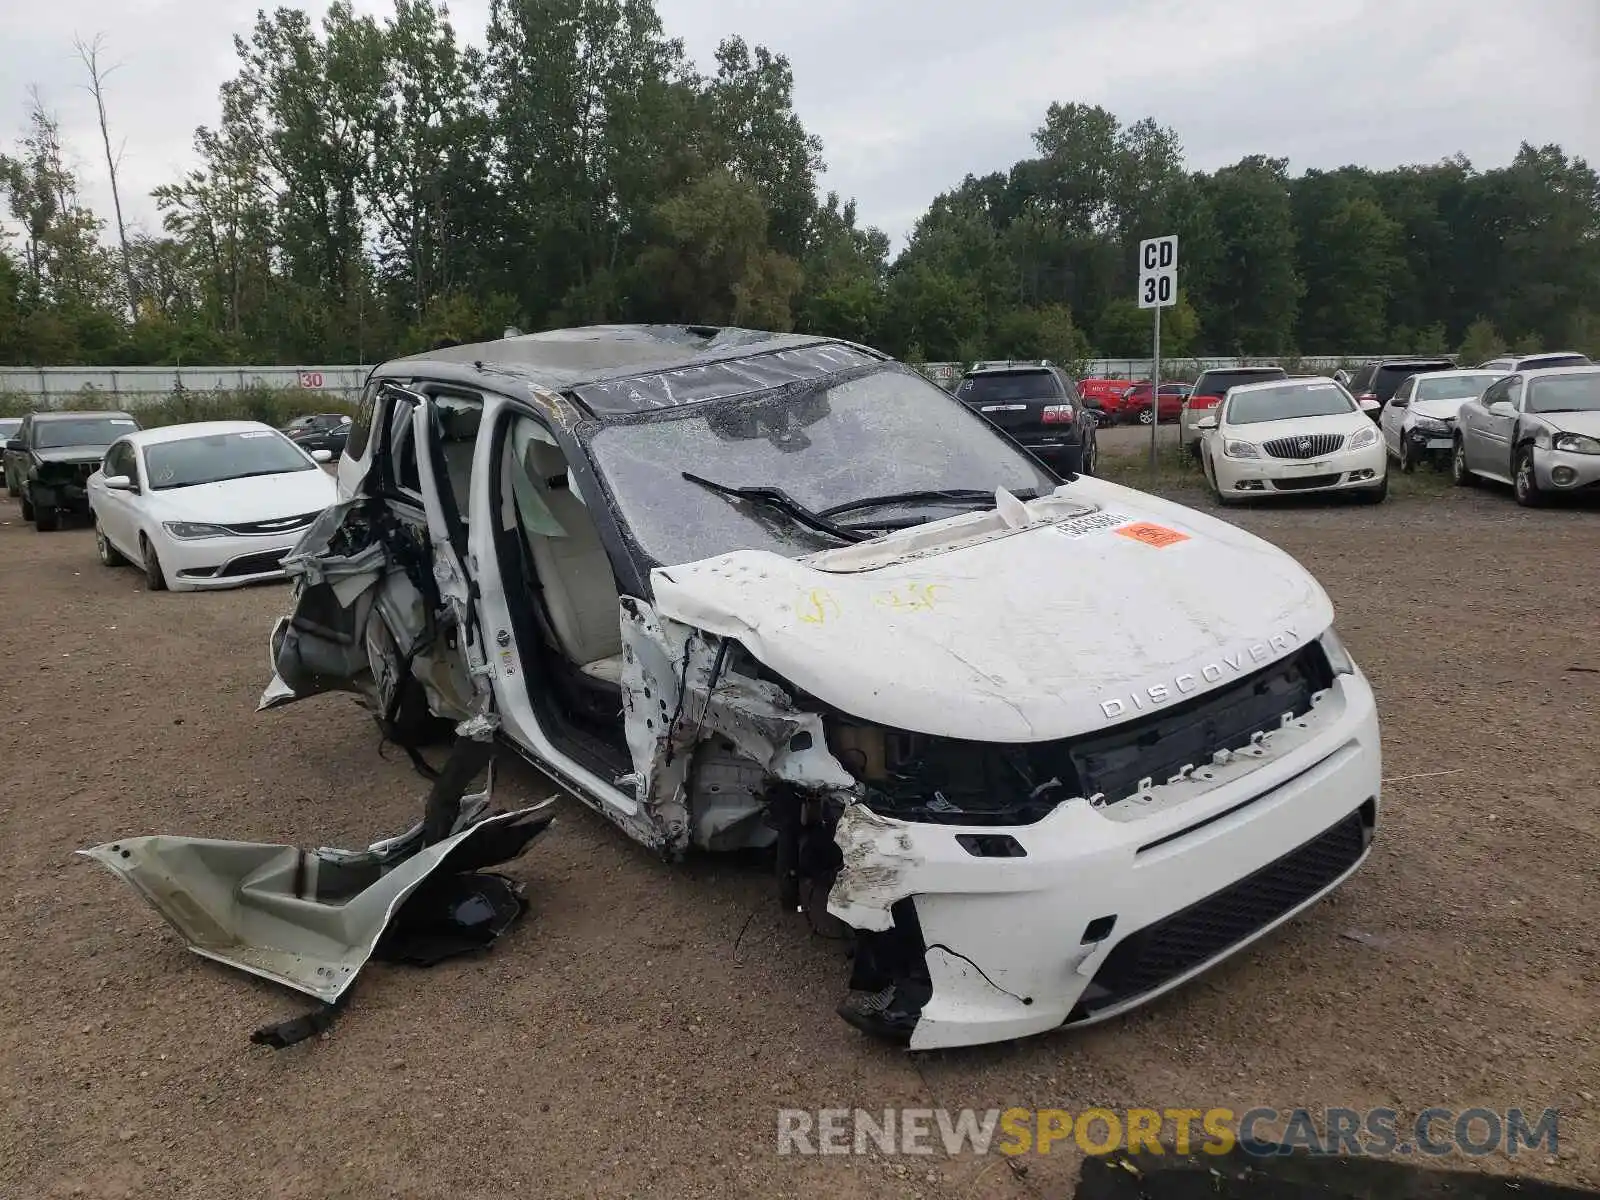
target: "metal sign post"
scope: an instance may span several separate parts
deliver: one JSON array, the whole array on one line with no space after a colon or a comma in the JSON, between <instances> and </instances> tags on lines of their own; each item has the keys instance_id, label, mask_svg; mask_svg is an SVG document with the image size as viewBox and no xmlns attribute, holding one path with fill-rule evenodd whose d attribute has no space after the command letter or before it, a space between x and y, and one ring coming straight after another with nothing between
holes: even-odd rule
<instances>
[{"instance_id":1,"label":"metal sign post","mask_svg":"<svg viewBox=\"0 0 1600 1200\"><path fill-rule=\"evenodd\" d=\"M1178 240L1176 234L1142 240L1139 249L1139 280L1136 298L1139 308L1154 308L1151 416L1150 466L1153 482L1158 472L1158 440L1161 369L1160 337L1162 308L1176 304L1177 293Z\"/></svg>"}]
</instances>

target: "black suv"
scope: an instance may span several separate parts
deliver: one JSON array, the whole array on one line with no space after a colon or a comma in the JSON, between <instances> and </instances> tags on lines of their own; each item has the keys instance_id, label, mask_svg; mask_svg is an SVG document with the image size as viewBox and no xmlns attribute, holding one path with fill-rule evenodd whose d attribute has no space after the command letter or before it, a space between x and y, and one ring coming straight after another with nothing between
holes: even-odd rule
<instances>
[{"instance_id":1,"label":"black suv","mask_svg":"<svg viewBox=\"0 0 1600 1200\"><path fill-rule=\"evenodd\" d=\"M1085 403L1072 379L1049 362L1020 363L981 363L965 373L954 394L967 406L984 417L1058 474L1093 473L1096 457L1096 415Z\"/></svg>"},{"instance_id":2,"label":"black suv","mask_svg":"<svg viewBox=\"0 0 1600 1200\"><path fill-rule=\"evenodd\" d=\"M33 522L39 531L56 531L63 513L87 514L89 510L85 481L99 468L109 444L140 428L134 418L126 412L92 412L54 411L28 414L12 437L5 442L4 465L6 488L11 495L20 497L22 518Z\"/></svg>"},{"instance_id":3,"label":"black suv","mask_svg":"<svg viewBox=\"0 0 1600 1200\"><path fill-rule=\"evenodd\" d=\"M1354 395L1358 402L1369 399L1375 400L1380 407L1370 413L1374 421L1378 420L1383 406L1388 403L1405 379L1418 374L1457 369L1457 363L1445 358L1394 358L1379 360L1365 364L1356 371L1347 388Z\"/></svg>"}]
</instances>

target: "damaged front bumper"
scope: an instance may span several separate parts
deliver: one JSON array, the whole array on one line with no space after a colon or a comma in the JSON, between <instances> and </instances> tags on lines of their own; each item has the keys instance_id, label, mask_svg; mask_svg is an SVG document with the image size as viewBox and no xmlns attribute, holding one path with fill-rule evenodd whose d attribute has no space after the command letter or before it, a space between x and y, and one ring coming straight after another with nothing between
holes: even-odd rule
<instances>
[{"instance_id":1,"label":"damaged front bumper","mask_svg":"<svg viewBox=\"0 0 1600 1200\"><path fill-rule=\"evenodd\" d=\"M910 903L931 991L909 1034L910 1048L924 1049L994 1042L1109 1018L1170 990L1285 922L1342 882L1365 859L1375 825L1380 787L1380 744L1374 697L1363 676L1343 674L1304 718L1265 737L1251 750L1107 807L1071 800L1032 825L1004 827L919 824L882 817L860 803L845 811L836 833L844 861L829 896L828 912L859 931L886 932Z\"/></svg>"}]
</instances>

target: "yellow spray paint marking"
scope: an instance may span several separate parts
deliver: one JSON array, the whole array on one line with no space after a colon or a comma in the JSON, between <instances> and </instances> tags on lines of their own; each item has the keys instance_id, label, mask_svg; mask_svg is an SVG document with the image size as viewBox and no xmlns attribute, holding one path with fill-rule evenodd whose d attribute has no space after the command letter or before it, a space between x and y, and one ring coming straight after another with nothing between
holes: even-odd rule
<instances>
[{"instance_id":1,"label":"yellow spray paint marking","mask_svg":"<svg viewBox=\"0 0 1600 1200\"><path fill-rule=\"evenodd\" d=\"M838 617L841 611L837 602L829 591L822 589L812 589L796 606L796 611L801 621L812 624L824 624L828 619Z\"/></svg>"},{"instance_id":2,"label":"yellow spray paint marking","mask_svg":"<svg viewBox=\"0 0 1600 1200\"><path fill-rule=\"evenodd\" d=\"M872 598L878 606L899 611L922 612L932 611L936 606L940 593L949 590L944 584L912 583L903 587L877 594Z\"/></svg>"}]
</instances>

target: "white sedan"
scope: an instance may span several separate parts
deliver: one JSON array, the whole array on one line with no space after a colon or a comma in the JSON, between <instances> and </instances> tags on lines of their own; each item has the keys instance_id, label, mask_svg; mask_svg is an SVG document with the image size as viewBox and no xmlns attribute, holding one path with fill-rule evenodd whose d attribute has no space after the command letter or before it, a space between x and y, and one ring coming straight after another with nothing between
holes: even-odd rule
<instances>
[{"instance_id":1,"label":"white sedan","mask_svg":"<svg viewBox=\"0 0 1600 1200\"><path fill-rule=\"evenodd\" d=\"M1387 493L1387 462L1384 446L1369 413L1377 408L1376 403L1361 404L1339 383L1327 378L1293 378L1233 387L1222 405L1196 423L1202 433L1201 458L1206 477L1223 505L1271 494L1350 492L1371 503L1383 502Z\"/></svg>"},{"instance_id":2,"label":"white sedan","mask_svg":"<svg viewBox=\"0 0 1600 1200\"><path fill-rule=\"evenodd\" d=\"M1491 385L1504 376L1494 371L1480 369L1431 372L1412 376L1404 381L1384 408L1380 421L1380 428L1388 454L1397 459L1403 472L1412 472L1419 461L1432 458L1437 466L1448 462L1451 456L1458 412L1464 403L1479 396Z\"/></svg>"},{"instance_id":3,"label":"white sedan","mask_svg":"<svg viewBox=\"0 0 1600 1200\"><path fill-rule=\"evenodd\" d=\"M336 500L337 484L319 464L332 457L326 450L308 454L281 433L256 421L221 421L177 425L131 433L112 444L86 485L101 562L111 567L130 560L143 566L150 589L193 590L223 588L284 577L281 561L315 519Z\"/></svg>"}]
</instances>

